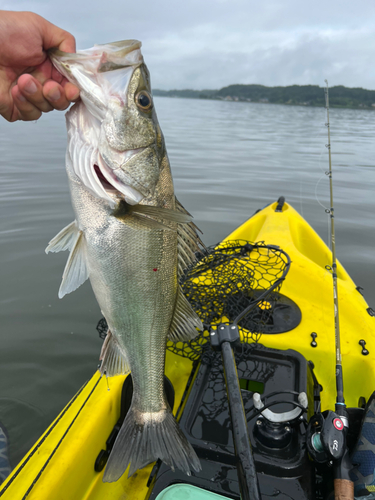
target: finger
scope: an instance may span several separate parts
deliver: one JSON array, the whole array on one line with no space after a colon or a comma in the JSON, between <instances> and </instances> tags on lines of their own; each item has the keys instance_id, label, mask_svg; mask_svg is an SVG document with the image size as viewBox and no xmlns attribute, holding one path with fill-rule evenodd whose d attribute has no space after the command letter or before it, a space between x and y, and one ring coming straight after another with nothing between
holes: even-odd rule
<instances>
[{"instance_id":1,"label":"finger","mask_svg":"<svg viewBox=\"0 0 375 500\"><path fill-rule=\"evenodd\" d=\"M39 65L29 73L43 86L46 81L51 79L53 68L52 62L47 58L43 63Z\"/></svg>"},{"instance_id":2,"label":"finger","mask_svg":"<svg viewBox=\"0 0 375 500\"><path fill-rule=\"evenodd\" d=\"M43 94L45 98L51 105L55 109L60 110L64 110L70 105L70 101L66 97L64 89L60 84L52 80L49 80L44 84L43 89Z\"/></svg>"},{"instance_id":3,"label":"finger","mask_svg":"<svg viewBox=\"0 0 375 500\"><path fill-rule=\"evenodd\" d=\"M79 98L80 96L80 92L79 88L74 85L64 78L63 82L62 83L62 87L64 88L65 94L67 99L72 102L76 102Z\"/></svg>"},{"instance_id":4,"label":"finger","mask_svg":"<svg viewBox=\"0 0 375 500\"><path fill-rule=\"evenodd\" d=\"M12 117L12 121L15 121L17 119L25 121L31 121L36 120L41 117L42 112L37 108L22 95L19 90L17 85L12 88L11 92L13 99L15 107L18 112L18 118L14 113Z\"/></svg>"},{"instance_id":5,"label":"finger","mask_svg":"<svg viewBox=\"0 0 375 500\"><path fill-rule=\"evenodd\" d=\"M17 83L19 92L21 93L23 97L41 111L44 112L48 112L55 108L51 105L45 98L43 94L43 88L40 82L35 79L30 75L26 74L20 76Z\"/></svg>"},{"instance_id":6,"label":"finger","mask_svg":"<svg viewBox=\"0 0 375 500\"><path fill-rule=\"evenodd\" d=\"M76 49L75 37L68 32L54 25L43 18L40 18L38 25L43 41L43 46L44 50L54 47L58 47L61 51L74 53Z\"/></svg>"},{"instance_id":7,"label":"finger","mask_svg":"<svg viewBox=\"0 0 375 500\"><path fill-rule=\"evenodd\" d=\"M61 84L64 78L62 74L54 67L52 67L51 78L53 80Z\"/></svg>"}]
</instances>

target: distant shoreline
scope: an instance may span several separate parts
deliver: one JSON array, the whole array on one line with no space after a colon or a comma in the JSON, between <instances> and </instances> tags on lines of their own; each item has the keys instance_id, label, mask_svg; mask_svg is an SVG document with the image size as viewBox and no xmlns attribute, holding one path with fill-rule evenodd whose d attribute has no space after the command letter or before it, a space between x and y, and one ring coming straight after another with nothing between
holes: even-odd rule
<instances>
[{"instance_id":1,"label":"distant shoreline","mask_svg":"<svg viewBox=\"0 0 375 500\"><path fill-rule=\"evenodd\" d=\"M316 85L307 85L303 86L295 85L283 87L269 87L261 85L243 85L235 84L216 90L195 90L189 89L164 91L166 90L154 89L153 95L158 96L216 100L238 102L244 102L267 103L289 105L296 105L314 107L325 107L325 102L324 87L320 87ZM330 103L330 108L366 109L371 110L375 110L375 90L368 90L360 88L349 88L342 86L336 86L329 89Z\"/></svg>"}]
</instances>

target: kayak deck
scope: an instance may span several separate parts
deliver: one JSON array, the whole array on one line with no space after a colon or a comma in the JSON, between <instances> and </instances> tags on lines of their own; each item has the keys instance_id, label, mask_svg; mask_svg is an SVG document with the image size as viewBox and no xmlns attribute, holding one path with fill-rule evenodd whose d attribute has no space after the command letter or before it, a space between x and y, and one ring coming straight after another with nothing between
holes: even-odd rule
<instances>
[{"instance_id":1,"label":"kayak deck","mask_svg":"<svg viewBox=\"0 0 375 500\"><path fill-rule=\"evenodd\" d=\"M297 303L302 313L302 321L296 328L288 332L274 335L263 334L259 342L269 347L280 349L293 349L299 352L308 360L312 360L315 366L315 373L319 382L323 386L322 399L322 410L333 407L336 395L335 362L335 347L332 274L326 267L332 264L331 251L306 221L289 204L283 203L282 212L275 212L277 201L256 214L225 239L244 239L252 241L263 241L267 244L276 244L288 254L292 262L290 270L282 286L281 293ZM357 407L359 397L364 396L367 400L375 388L374 358L375 338L375 318L371 316L367 310L369 306L342 265L338 262L337 269L342 359L346 405L350 407ZM369 355L362 355L362 348L359 343L363 338L366 342ZM311 346L313 332L317 334L315 348Z\"/></svg>"},{"instance_id":2,"label":"kayak deck","mask_svg":"<svg viewBox=\"0 0 375 500\"><path fill-rule=\"evenodd\" d=\"M0 498L7 500L23 499L40 500L50 499L53 491L53 500L65 500L69 498L80 500L121 499L144 500L149 490L147 483L153 464L141 469L129 479L126 474L116 483L102 483L103 472L94 471L95 461L100 451L106 449L106 442L120 415L120 395L125 376L119 376L109 379L109 391L106 379L97 372L60 414L4 483L0 487ZM322 409L333 408L335 399L335 353L332 276L327 268L331 263L331 252L317 234L291 206L285 203L280 212L276 212L277 201L253 216L224 240L242 239L253 242L262 240L267 244L277 245L290 256L292 264L281 290L282 294L297 303L302 313L301 323L291 331L278 334L262 334L259 342L268 347L284 350L293 349L314 363L317 379L323 387L322 397ZM375 331L375 320L367 311L368 305L343 267L338 262L338 282L342 359L346 402L347 406L357 407L360 395L368 399L375 387L374 363ZM192 368L192 361L167 351L166 374L173 384L175 391L174 414L179 406ZM364 338L369 354L364 356L359 342ZM315 347L311 346L313 332L317 334Z\"/></svg>"}]
</instances>

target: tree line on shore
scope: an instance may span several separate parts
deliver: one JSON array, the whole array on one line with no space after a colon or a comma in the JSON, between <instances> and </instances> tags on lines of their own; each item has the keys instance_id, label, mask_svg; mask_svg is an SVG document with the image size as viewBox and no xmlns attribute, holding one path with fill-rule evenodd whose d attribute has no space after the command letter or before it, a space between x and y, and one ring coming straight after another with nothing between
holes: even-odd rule
<instances>
[{"instance_id":1,"label":"tree line on shore","mask_svg":"<svg viewBox=\"0 0 375 500\"><path fill-rule=\"evenodd\" d=\"M206 99L246 102L257 102L292 105L315 106L320 107L325 106L325 101L324 88L317 85L299 85L270 87L252 84L250 85L234 84L217 90L193 90L189 89L179 90L163 90L155 89L152 93L156 96L176 97ZM375 91L361 88L349 88L342 86L333 86L329 90L330 107L334 107L375 109Z\"/></svg>"}]
</instances>

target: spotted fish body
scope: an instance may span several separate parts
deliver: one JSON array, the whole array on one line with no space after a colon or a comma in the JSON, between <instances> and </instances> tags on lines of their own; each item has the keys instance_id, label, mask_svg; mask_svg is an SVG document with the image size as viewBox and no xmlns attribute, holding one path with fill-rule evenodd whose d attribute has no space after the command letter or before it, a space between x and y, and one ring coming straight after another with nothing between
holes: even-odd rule
<instances>
[{"instance_id":1,"label":"spotted fish body","mask_svg":"<svg viewBox=\"0 0 375 500\"><path fill-rule=\"evenodd\" d=\"M103 480L109 482L116 481L130 465L129 474L159 458L173 468L178 467L187 473L200 469L199 460L174 419L164 394L164 367L167 336L173 340L188 340L196 336L202 324L179 289L178 273L194 260L194 252L199 241L189 215L176 199L168 158L152 100L149 75L140 52L140 42L124 41L97 47L70 55L53 50L51 58L56 67L71 81L80 87L82 99L67 112L68 143L66 165L76 220L60 232L50 243L46 251L70 250L59 293L60 297L74 290L88 278L109 328L101 353L101 371L109 376L131 372L133 383L132 403L109 458Z\"/></svg>"}]
</instances>

